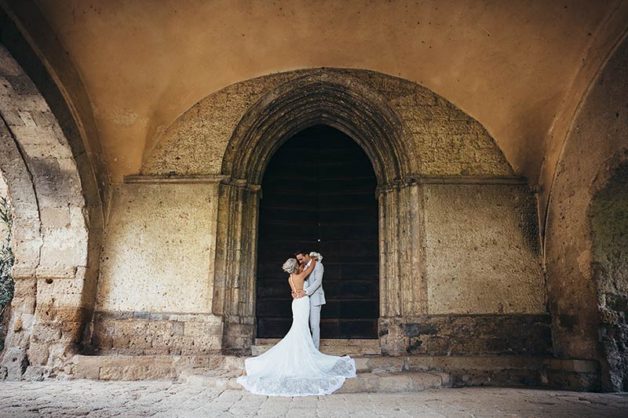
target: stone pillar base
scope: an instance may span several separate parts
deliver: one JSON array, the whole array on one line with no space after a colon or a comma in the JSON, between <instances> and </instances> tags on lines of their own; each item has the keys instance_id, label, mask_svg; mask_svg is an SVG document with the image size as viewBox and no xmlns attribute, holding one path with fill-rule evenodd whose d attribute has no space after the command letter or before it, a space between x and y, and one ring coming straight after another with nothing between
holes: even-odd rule
<instances>
[{"instance_id":1,"label":"stone pillar base","mask_svg":"<svg viewBox=\"0 0 628 418\"><path fill-rule=\"evenodd\" d=\"M222 350L224 354L245 355L251 355L251 348L254 342L255 330L254 318L238 318L240 322L230 322L228 318L224 324L224 331L222 345Z\"/></svg>"}]
</instances>

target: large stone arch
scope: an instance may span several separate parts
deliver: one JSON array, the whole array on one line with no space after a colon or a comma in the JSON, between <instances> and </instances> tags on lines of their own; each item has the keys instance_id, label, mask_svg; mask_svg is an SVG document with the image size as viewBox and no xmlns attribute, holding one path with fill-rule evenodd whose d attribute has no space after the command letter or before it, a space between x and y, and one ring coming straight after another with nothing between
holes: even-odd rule
<instances>
[{"instance_id":1,"label":"large stone arch","mask_svg":"<svg viewBox=\"0 0 628 418\"><path fill-rule=\"evenodd\" d=\"M228 142L221 167L212 309L213 313L222 317L224 322L223 350L248 350L253 341L255 314L255 279L258 206L261 179L266 165L274 152L287 139L300 130L316 124L327 124L349 135L362 147L371 160L378 181L380 284L380 329L384 330L381 345L383 351L392 354L405 350L405 337L397 335L402 319L427 313L427 284L416 277L426 277L425 249L418 242L425 238L424 212L425 184L494 183L504 182L514 184L521 180L508 177L509 167L500 172L501 178L475 176L468 178L459 175L435 176L429 171L437 165L422 161L416 151L421 148L422 139L418 141L410 118L403 123L400 116L378 92L351 75L338 71L321 69L308 72L275 87L249 107L234 130ZM466 122L470 132L478 132L468 117L439 99L424 99L432 106L426 108L431 112L421 124L429 126L436 117L446 114L449 123L457 118ZM434 161L434 156L426 153Z\"/></svg>"},{"instance_id":2,"label":"large stone arch","mask_svg":"<svg viewBox=\"0 0 628 418\"><path fill-rule=\"evenodd\" d=\"M221 173L235 179L241 179L253 184L260 184L267 163L274 152L289 138L297 132L317 124L325 124L333 127L352 137L365 151L371 160L380 185L384 186L408 176L413 165L413 157L411 151L403 141L402 125L397 114L390 108L383 97L356 80L322 70L317 70L300 78L287 82L270 92L248 109L233 133L223 159Z\"/></svg>"},{"instance_id":3,"label":"large stone arch","mask_svg":"<svg viewBox=\"0 0 628 418\"><path fill-rule=\"evenodd\" d=\"M365 151L371 160L378 181L380 214L380 281L384 296L380 302L381 316L400 311L399 283L392 283L401 276L396 274L401 263L401 256L409 251L410 237L406 233L414 228L411 221L407 228L402 228L394 221L410 203L411 193L405 191L411 184L412 152L404 145L402 125L397 115L391 110L383 98L356 80L320 70L281 85L263 97L247 111L234 131L226 150L221 172L226 178L221 185L219 213L225 217L219 221L214 288L213 313L222 316L224 321L223 349L247 349L252 342L255 306L255 274L259 189L265 167L276 149L297 132L314 125L325 124L340 130L353 138Z\"/></svg>"},{"instance_id":4,"label":"large stone arch","mask_svg":"<svg viewBox=\"0 0 628 418\"><path fill-rule=\"evenodd\" d=\"M27 377L33 378L58 372L68 358L78 350L93 306L99 242L95 239L102 228L102 220L99 196L92 171L81 147L79 131L67 106L53 83L23 40L16 39L18 33L13 33L10 44L27 63L28 68L36 73L36 79L47 93L46 99L25 70L4 45L0 45L0 83L2 91L0 98L0 132L2 138L0 168L6 178L14 212L12 247L16 257L13 273L15 288L10 325L1 364L9 378L20 378L25 372ZM90 235L91 225L96 232Z\"/></svg>"}]
</instances>

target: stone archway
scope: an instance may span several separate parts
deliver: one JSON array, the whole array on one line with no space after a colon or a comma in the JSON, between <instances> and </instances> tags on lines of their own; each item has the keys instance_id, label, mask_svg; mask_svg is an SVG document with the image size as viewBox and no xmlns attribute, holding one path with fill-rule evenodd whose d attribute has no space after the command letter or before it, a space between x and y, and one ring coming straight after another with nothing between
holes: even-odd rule
<instances>
[{"instance_id":1,"label":"stone archway","mask_svg":"<svg viewBox=\"0 0 628 418\"><path fill-rule=\"evenodd\" d=\"M415 185L410 175L411 153L405 146L401 124L398 117L381 97L355 80L321 70L303 77L287 82L261 98L242 118L230 140L223 160L222 173L225 177L220 186L213 306L213 313L224 317L223 349L227 351L249 351L254 336L256 253L260 184L265 168L274 152L292 135L308 127L320 124L328 125L350 136L360 145L371 161L377 178L378 190L380 253L380 319L397 316L401 313L400 281L417 269L416 260L401 260L409 255L410 237L416 232L420 219L416 216L409 216L405 208L409 208ZM399 219L406 221L402 228Z\"/></svg>"},{"instance_id":2,"label":"stone archway","mask_svg":"<svg viewBox=\"0 0 628 418\"><path fill-rule=\"evenodd\" d=\"M10 324L0 367L9 379L19 378L25 373L28 378L38 378L55 372L77 351L82 339L87 320L91 315L97 270L98 244L94 239L101 230L102 222L100 202L91 167L86 160L77 162L77 154L84 157L85 150L81 151L79 131L61 95L27 46L13 39L19 51L48 93L46 98L26 71L4 45L0 45L0 81L4 90L0 102L0 168L6 180L13 207L12 247L15 257L12 275L15 281L15 295L12 302ZM90 234L89 226L95 226L95 233ZM72 148L69 137L74 140Z\"/></svg>"}]
</instances>

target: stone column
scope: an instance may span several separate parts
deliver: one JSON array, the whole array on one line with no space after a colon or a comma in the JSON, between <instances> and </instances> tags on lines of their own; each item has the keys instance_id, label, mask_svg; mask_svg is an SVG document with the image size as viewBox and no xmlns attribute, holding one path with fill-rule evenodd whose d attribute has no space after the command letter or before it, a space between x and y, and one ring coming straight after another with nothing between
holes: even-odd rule
<instances>
[{"instance_id":1,"label":"stone column","mask_svg":"<svg viewBox=\"0 0 628 418\"><path fill-rule=\"evenodd\" d=\"M405 349L404 338L401 328L401 318L420 315L427 313L427 286L425 273L423 188L420 184L409 182L378 189L379 211L380 266L380 315L379 328L381 349L384 354L399 355Z\"/></svg>"},{"instance_id":2,"label":"stone column","mask_svg":"<svg viewBox=\"0 0 628 418\"><path fill-rule=\"evenodd\" d=\"M226 352L248 352L253 342L255 318L255 290L256 254L259 196L260 186L249 184L242 180L226 180L220 183L214 289L212 310L214 314L222 316L224 324L222 348Z\"/></svg>"}]
</instances>

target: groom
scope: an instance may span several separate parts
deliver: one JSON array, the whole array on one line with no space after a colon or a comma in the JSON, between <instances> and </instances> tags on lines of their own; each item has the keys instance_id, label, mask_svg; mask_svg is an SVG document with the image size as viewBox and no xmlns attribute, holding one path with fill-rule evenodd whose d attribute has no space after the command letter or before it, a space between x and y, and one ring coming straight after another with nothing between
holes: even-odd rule
<instances>
[{"instance_id":1,"label":"groom","mask_svg":"<svg viewBox=\"0 0 628 418\"><path fill-rule=\"evenodd\" d=\"M319 350L320 340L320 317L322 305L326 303L322 282L324 268L321 262L322 256L318 261L314 269L304 283L304 294L310 297L310 314L309 318L312 337L315 347ZM300 265L302 270L308 267L312 260L310 254L303 251L298 251L295 256Z\"/></svg>"}]
</instances>

